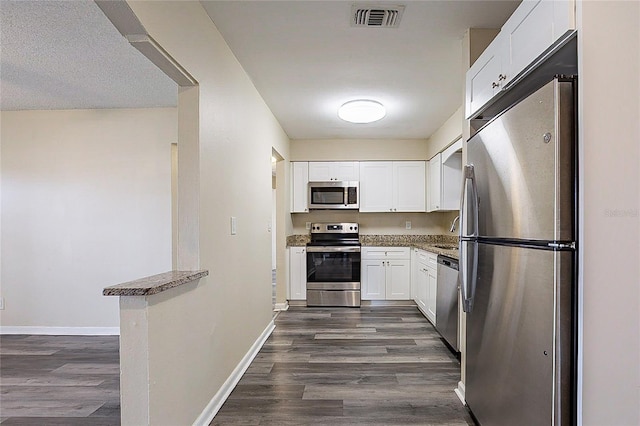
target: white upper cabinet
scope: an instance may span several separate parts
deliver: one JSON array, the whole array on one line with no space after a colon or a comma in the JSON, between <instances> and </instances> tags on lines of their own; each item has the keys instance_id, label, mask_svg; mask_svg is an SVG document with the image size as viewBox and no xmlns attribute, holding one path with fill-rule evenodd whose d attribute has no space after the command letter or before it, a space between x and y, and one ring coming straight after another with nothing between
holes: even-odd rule
<instances>
[{"instance_id":1,"label":"white upper cabinet","mask_svg":"<svg viewBox=\"0 0 640 426\"><path fill-rule=\"evenodd\" d=\"M291 213L308 212L308 189L309 175L308 162L291 162Z\"/></svg>"},{"instance_id":2,"label":"white upper cabinet","mask_svg":"<svg viewBox=\"0 0 640 426\"><path fill-rule=\"evenodd\" d=\"M355 162L309 162L309 167L308 176L310 182L319 181L359 181L359 162Z\"/></svg>"},{"instance_id":3,"label":"white upper cabinet","mask_svg":"<svg viewBox=\"0 0 640 426\"><path fill-rule=\"evenodd\" d=\"M426 181L425 176L426 170L426 163L423 161L399 161L393 163L393 207L394 211L409 212L424 212L426 209Z\"/></svg>"},{"instance_id":4,"label":"white upper cabinet","mask_svg":"<svg viewBox=\"0 0 640 426\"><path fill-rule=\"evenodd\" d=\"M470 68L466 75L466 116L469 116L489 101L493 96L499 92L506 82L507 77L503 71L502 59L503 47L503 42L502 33L499 33L493 41L478 58Z\"/></svg>"},{"instance_id":5,"label":"white upper cabinet","mask_svg":"<svg viewBox=\"0 0 640 426\"><path fill-rule=\"evenodd\" d=\"M504 25L494 40L478 58L468 71L466 77L466 91L465 114L468 119L474 116L482 107L520 75L533 68L539 58L560 44L561 40L575 28L575 0L524 0Z\"/></svg>"},{"instance_id":6,"label":"white upper cabinet","mask_svg":"<svg viewBox=\"0 0 640 426\"><path fill-rule=\"evenodd\" d=\"M462 140L460 139L440 153L431 159L428 164L428 211L453 211L459 209L462 177Z\"/></svg>"},{"instance_id":7,"label":"white upper cabinet","mask_svg":"<svg viewBox=\"0 0 640 426\"><path fill-rule=\"evenodd\" d=\"M510 81L528 67L531 63L548 49L568 31L575 29L574 1L560 0L524 0L501 29L504 39L503 49L504 53L503 66L508 77L507 82Z\"/></svg>"},{"instance_id":8,"label":"white upper cabinet","mask_svg":"<svg viewBox=\"0 0 640 426\"><path fill-rule=\"evenodd\" d=\"M441 169L442 171L441 162L441 153L437 153L428 163L428 183L429 181L428 190L428 204L427 211L429 212L441 210Z\"/></svg>"},{"instance_id":9,"label":"white upper cabinet","mask_svg":"<svg viewBox=\"0 0 640 426\"><path fill-rule=\"evenodd\" d=\"M394 161L390 162L376 161L360 162L360 212L422 212L426 211L425 194L425 161Z\"/></svg>"},{"instance_id":10,"label":"white upper cabinet","mask_svg":"<svg viewBox=\"0 0 640 426\"><path fill-rule=\"evenodd\" d=\"M371 162L360 162L360 182L359 186L360 192L360 206L359 210L362 212L387 212L392 211L393 193L392 179L393 175L393 167L392 162L375 161Z\"/></svg>"}]
</instances>

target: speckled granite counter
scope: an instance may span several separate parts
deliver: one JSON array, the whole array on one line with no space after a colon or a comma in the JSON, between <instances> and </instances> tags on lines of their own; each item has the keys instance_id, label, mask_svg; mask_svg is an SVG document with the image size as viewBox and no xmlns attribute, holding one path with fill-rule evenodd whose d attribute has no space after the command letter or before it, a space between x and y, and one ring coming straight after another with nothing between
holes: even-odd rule
<instances>
[{"instance_id":1,"label":"speckled granite counter","mask_svg":"<svg viewBox=\"0 0 640 426\"><path fill-rule=\"evenodd\" d=\"M459 255L457 249L450 249L437 246L453 247L458 245L458 237L454 235L364 235L360 234L360 243L365 246L372 246L407 247L416 248L458 259ZM301 246L305 246L310 238L306 233L301 235L294 235L287 237L287 247Z\"/></svg>"},{"instance_id":2,"label":"speckled granite counter","mask_svg":"<svg viewBox=\"0 0 640 426\"><path fill-rule=\"evenodd\" d=\"M287 237L287 247L296 247L305 246L310 240L310 235L308 234L297 234L295 235L291 235Z\"/></svg>"},{"instance_id":3,"label":"speckled granite counter","mask_svg":"<svg viewBox=\"0 0 640 426\"><path fill-rule=\"evenodd\" d=\"M458 243L458 237L454 235L451 236L447 235L360 235L360 241L363 246L385 246L392 247L396 246L416 248L438 254L448 256L458 260L459 255L457 249L450 249L447 247L457 247ZM437 246L443 246L448 248L439 247Z\"/></svg>"},{"instance_id":4,"label":"speckled granite counter","mask_svg":"<svg viewBox=\"0 0 640 426\"><path fill-rule=\"evenodd\" d=\"M104 288L103 293L104 296L146 296L156 294L172 288L180 286L196 280L209 274L209 270L201 270L197 271L172 271L159 274L124 283Z\"/></svg>"}]
</instances>

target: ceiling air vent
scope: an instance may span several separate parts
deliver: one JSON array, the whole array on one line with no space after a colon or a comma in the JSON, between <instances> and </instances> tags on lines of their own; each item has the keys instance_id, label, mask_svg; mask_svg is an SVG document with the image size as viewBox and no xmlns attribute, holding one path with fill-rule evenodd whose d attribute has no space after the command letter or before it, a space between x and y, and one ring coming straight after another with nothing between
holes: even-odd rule
<instances>
[{"instance_id":1,"label":"ceiling air vent","mask_svg":"<svg viewBox=\"0 0 640 426\"><path fill-rule=\"evenodd\" d=\"M399 5L393 6L371 5L362 5L354 4L352 8L352 21L351 25L355 27L369 27L392 28L398 27L401 18L404 11L405 6Z\"/></svg>"}]
</instances>

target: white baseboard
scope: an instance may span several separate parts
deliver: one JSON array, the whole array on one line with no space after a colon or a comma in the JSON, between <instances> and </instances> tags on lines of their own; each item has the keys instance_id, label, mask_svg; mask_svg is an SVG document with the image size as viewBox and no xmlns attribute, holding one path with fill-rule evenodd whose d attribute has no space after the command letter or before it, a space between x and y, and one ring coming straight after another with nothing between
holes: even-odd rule
<instances>
[{"instance_id":1,"label":"white baseboard","mask_svg":"<svg viewBox=\"0 0 640 426\"><path fill-rule=\"evenodd\" d=\"M466 405L465 394L465 385L461 380L460 382L459 380L457 388L453 390L464 405Z\"/></svg>"},{"instance_id":2,"label":"white baseboard","mask_svg":"<svg viewBox=\"0 0 640 426\"><path fill-rule=\"evenodd\" d=\"M275 324L273 319L268 325L233 371L225 382L207 405L204 410L193 423L194 426L201 426L209 425L228 397L242 377L264 344L275 328Z\"/></svg>"},{"instance_id":3,"label":"white baseboard","mask_svg":"<svg viewBox=\"0 0 640 426\"><path fill-rule=\"evenodd\" d=\"M286 311L289 309L289 305L287 301L283 302L285 303L276 303L274 307L274 311Z\"/></svg>"},{"instance_id":4,"label":"white baseboard","mask_svg":"<svg viewBox=\"0 0 640 426\"><path fill-rule=\"evenodd\" d=\"M50 327L28 326L0 326L0 335L14 335L18 334L31 335L120 335L120 327Z\"/></svg>"}]
</instances>

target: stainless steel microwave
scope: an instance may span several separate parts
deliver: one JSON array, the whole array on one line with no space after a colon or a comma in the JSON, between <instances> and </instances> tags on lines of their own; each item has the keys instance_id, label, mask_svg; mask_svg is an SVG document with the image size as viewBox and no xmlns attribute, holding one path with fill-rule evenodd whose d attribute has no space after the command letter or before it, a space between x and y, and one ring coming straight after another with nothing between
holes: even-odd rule
<instances>
[{"instance_id":1,"label":"stainless steel microwave","mask_svg":"<svg viewBox=\"0 0 640 426\"><path fill-rule=\"evenodd\" d=\"M309 182L308 187L308 203L309 209L359 209L359 181L331 181L329 182Z\"/></svg>"}]
</instances>

